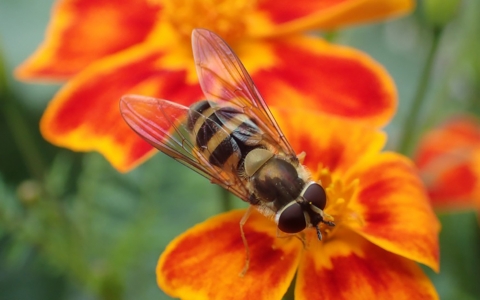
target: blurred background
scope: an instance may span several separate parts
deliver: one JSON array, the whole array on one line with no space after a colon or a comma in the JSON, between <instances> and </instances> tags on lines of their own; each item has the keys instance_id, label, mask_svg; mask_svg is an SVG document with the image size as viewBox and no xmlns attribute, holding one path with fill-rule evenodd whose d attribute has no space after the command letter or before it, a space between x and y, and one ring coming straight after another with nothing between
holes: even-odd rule
<instances>
[{"instance_id":1,"label":"blurred background","mask_svg":"<svg viewBox=\"0 0 480 300\"><path fill-rule=\"evenodd\" d=\"M98 153L77 153L54 146L43 140L39 132L38 121L59 85L39 85L16 81L12 74L13 69L29 56L43 39L53 0L0 0L0 271L0 299L170 299L156 286L155 267L159 256L168 242L188 228L224 210L224 192L200 176L160 153L128 174L120 174ZM425 130L445 120L448 116L467 110L480 117L480 3L475 0L463 0L457 13L443 30L433 64L422 114L429 116L425 126L415 131L419 138ZM386 129L389 135L388 150L397 148L403 125L409 114L432 41L433 33L420 11L406 17L371 25L364 25L335 32L333 42L347 45L363 50L385 66L396 82L399 94L399 111ZM438 213L442 223L441 242L441 272L436 274L426 269L442 299L480 299L480 229L475 211ZM241 201L232 201L241 207Z\"/></svg>"}]
</instances>

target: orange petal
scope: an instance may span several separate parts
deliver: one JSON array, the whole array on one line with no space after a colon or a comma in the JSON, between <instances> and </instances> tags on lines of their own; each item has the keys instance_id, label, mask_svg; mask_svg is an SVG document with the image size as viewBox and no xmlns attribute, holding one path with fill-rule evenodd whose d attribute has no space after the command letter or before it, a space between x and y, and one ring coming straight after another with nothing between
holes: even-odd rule
<instances>
[{"instance_id":1,"label":"orange petal","mask_svg":"<svg viewBox=\"0 0 480 300\"><path fill-rule=\"evenodd\" d=\"M427 187L431 202L435 209L445 211L449 211L471 209L473 204L474 195L480 183L480 179L479 174L474 171L474 167L471 160L471 155L468 155L470 159L465 159L461 161L451 161L449 157L445 157L429 170L422 170L422 177Z\"/></svg>"},{"instance_id":2,"label":"orange petal","mask_svg":"<svg viewBox=\"0 0 480 300\"><path fill-rule=\"evenodd\" d=\"M475 190L473 194L473 203L477 211L477 215L479 223L480 225L480 180L477 180L477 184ZM476 178L480 178L480 149L476 149L476 150L472 156L473 157L472 161L473 167L476 177Z\"/></svg>"},{"instance_id":3,"label":"orange petal","mask_svg":"<svg viewBox=\"0 0 480 300\"><path fill-rule=\"evenodd\" d=\"M472 208L472 198L473 200L477 187L480 183L480 177L474 169L473 156L475 149L480 149L480 122L473 117L465 116L458 116L438 128L431 131L425 135L420 144L416 154L415 160L430 194L432 203L435 208L445 210Z\"/></svg>"},{"instance_id":4,"label":"orange petal","mask_svg":"<svg viewBox=\"0 0 480 300\"><path fill-rule=\"evenodd\" d=\"M426 193L413 165L408 159L395 153L383 153L369 159L365 160L352 167L351 171L344 179L347 183L357 179L359 180L358 194L352 200L349 206L358 216L358 221L350 223L349 226L358 233L377 245L386 250L424 264L438 272L439 264L438 235L440 228L439 223L429 204Z\"/></svg>"},{"instance_id":5,"label":"orange petal","mask_svg":"<svg viewBox=\"0 0 480 300\"><path fill-rule=\"evenodd\" d=\"M152 148L132 131L121 117L119 110L119 100L122 95L132 93L147 95L171 99L187 105L201 98L201 91L198 84L186 84L186 71L173 71L163 70L155 64L163 55L148 47L137 47L109 57L91 65L65 85L54 98L49 105L41 121L41 131L45 139L56 145L69 148L78 151L88 151L95 150L101 152L119 171L127 171L136 165L148 156Z\"/></svg>"},{"instance_id":6,"label":"orange petal","mask_svg":"<svg viewBox=\"0 0 480 300\"><path fill-rule=\"evenodd\" d=\"M339 176L345 174L358 160L376 156L384 146L386 141L386 134L368 127L362 126L357 122L311 111L281 108L281 109L275 107L271 109L288 140L297 153L304 151L306 152L306 157L304 163L307 167L313 171L317 169L319 165L328 169Z\"/></svg>"},{"instance_id":7,"label":"orange petal","mask_svg":"<svg viewBox=\"0 0 480 300\"><path fill-rule=\"evenodd\" d=\"M415 158L417 165L421 168L425 168L433 160L437 157L453 151L458 150L475 147L480 147L480 123L476 118L464 115L456 117L437 128L427 133L423 138L418 148Z\"/></svg>"},{"instance_id":8,"label":"orange petal","mask_svg":"<svg viewBox=\"0 0 480 300\"><path fill-rule=\"evenodd\" d=\"M239 223L246 210L237 210L214 217L192 228L177 238L169 245L161 256L157 266L157 280L159 287L172 297L184 299L281 299L288 288L295 274L300 256L301 244L296 238L276 238L276 224L254 211L245 224L244 228L251 255L250 266L244 277L238 276L245 264L245 251L240 232Z\"/></svg>"},{"instance_id":9,"label":"orange petal","mask_svg":"<svg viewBox=\"0 0 480 300\"><path fill-rule=\"evenodd\" d=\"M160 8L147 1L123 0L121 4L107 0L61 0L56 3L52 13L52 18L48 27L45 40L35 53L16 70L16 76L22 79L36 79L61 80L71 77L83 69L93 61L141 42L146 38L155 23Z\"/></svg>"},{"instance_id":10,"label":"orange petal","mask_svg":"<svg viewBox=\"0 0 480 300\"><path fill-rule=\"evenodd\" d=\"M301 31L318 28L323 29L334 29L343 26L358 23L369 22L378 20L407 13L413 9L415 4L413 0L336 0L320 1L300 0L293 5L287 1L262 0L259 5L259 9L267 15L273 23L283 25L276 29L277 34L282 34Z\"/></svg>"},{"instance_id":11,"label":"orange petal","mask_svg":"<svg viewBox=\"0 0 480 300\"><path fill-rule=\"evenodd\" d=\"M293 108L311 109L361 121L373 126L384 126L392 117L397 107L397 94L393 80L382 66L362 52L347 47L332 45L320 39L297 36L298 37L282 40L276 40L270 44L276 63L270 67L251 73L254 81L259 90L269 105Z\"/></svg>"},{"instance_id":12,"label":"orange petal","mask_svg":"<svg viewBox=\"0 0 480 300\"><path fill-rule=\"evenodd\" d=\"M385 142L385 135L379 132L347 120L311 112L300 111L292 109L288 111L276 109L273 112L287 138L297 152L306 151L305 165L312 170L317 170L319 164L329 169L346 184L359 180L359 193L350 205L352 210L359 214L359 222L353 223L352 228L373 242L387 250L425 264L438 271L438 238L439 224L429 205L424 188L410 162L401 156L391 153L378 154Z\"/></svg>"},{"instance_id":13,"label":"orange petal","mask_svg":"<svg viewBox=\"0 0 480 300\"><path fill-rule=\"evenodd\" d=\"M317 242L318 247L310 246L300 263L295 290L295 299L300 300L333 299L337 300L364 299L438 299L438 296L431 282L416 263L404 258L388 252L372 244L355 234L345 230L343 233L338 232L333 239L329 239L321 245Z\"/></svg>"}]
</instances>

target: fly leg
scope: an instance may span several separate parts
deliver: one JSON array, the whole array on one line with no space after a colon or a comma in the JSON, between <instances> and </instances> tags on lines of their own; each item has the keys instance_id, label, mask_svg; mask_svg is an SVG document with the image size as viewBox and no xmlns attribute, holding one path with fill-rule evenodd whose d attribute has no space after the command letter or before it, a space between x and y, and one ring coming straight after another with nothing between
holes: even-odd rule
<instances>
[{"instance_id":1,"label":"fly leg","mask_svg":"<svg viewBox=\"0 0 480 300\"><path fill-rule=\"evenodd\" d=\"M246 257L245 258L245 264L240 274L239 275L240 277L244 277L249 268L250 260L250 252L245 234L243 227L248 219L250 215L252 210L252 206L250 205L240 221L240 230L243 243L244 244Z\"/></svg>"}]
</instances>

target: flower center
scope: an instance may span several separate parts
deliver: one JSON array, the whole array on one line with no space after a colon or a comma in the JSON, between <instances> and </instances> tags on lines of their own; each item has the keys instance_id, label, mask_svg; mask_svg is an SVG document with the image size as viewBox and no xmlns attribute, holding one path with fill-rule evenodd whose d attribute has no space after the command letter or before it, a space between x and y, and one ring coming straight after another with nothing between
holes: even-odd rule
<instances>
[{"instance_id":1,"label":"flower center","mask_svg":"<svg viewBox=\"0 0 480 300\"><path fill-rule=\"evenodd\" d=\"M171 0L169 1L162 1L164 8L162 15L166 22L170 23L180 35L190 38L191 33L194 28L204 28L212 30L229 41L235 40L243 36L246 30L246 18L255 7L255 0Z\"/></svg>"},{"instance_id":2,"label":"flower center","mask_svg":"<svg viewBox=\"0 0 480 300\"><path fill-rule=\"evenodd\" d=\"M325 224L321 224L321 229L325 234L325 238L327 239L333 235L336 229L349 223L363 223L361 216L354 210L349 205L352 199L358 190L359 180L357 179L347 183L336 177L326 168L320 167L317 172L313 177L318 179L321 184L324 188L327 194L327 203L324 211L326 215L325 220L328 221L332 221L335 223L335 227L331 227Z\"/></svg>"}]
</instances>

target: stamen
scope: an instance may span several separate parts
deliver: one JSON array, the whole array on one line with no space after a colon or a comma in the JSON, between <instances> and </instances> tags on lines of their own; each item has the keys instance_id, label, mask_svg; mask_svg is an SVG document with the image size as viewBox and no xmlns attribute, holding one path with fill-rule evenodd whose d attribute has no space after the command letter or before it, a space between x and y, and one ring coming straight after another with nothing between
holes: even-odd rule
<instances>
[{"instance_id":1,"label":"stamen","mask_svg":"<svg viewBox=\"0 0 480 300\"><path fill-rule=\"evenodd\" d=\"M327 194L327 203L324 210L319 209L313 205L311 205L312 210L321 216L323 225L318 224L316 227L317 235L319 239L323 238L320 227L322 227L325 233L329 232L328 236L334 235L336 230L334 229L330 231L330 227L337 227L341 224L344 224L352 222L358 223L362 223L361 216L357 214L355 214L349 206L350 202L355 197L358 190L359 180L355 179L352 181L346 182L335 176L326 168L321 167L314 174L314 178L321 182Z\"/></svg>"},{"instance_id":2,"label":"stamen","mask_svg":"<svg viewBox=\"0 0 480 300\"><path fill-rule=\"evenodd\" d=\"M193 28L207 28L217 33L225 39L235 40L241 37L244 33L246 29L246 18L256 6L256 1L252 0L247 1L243 0L228 1L214 0L168 0L162 1L164 8L162 15L176 30L178 34L183 35L188 41Z\"/></svg>"}]
</instances>

